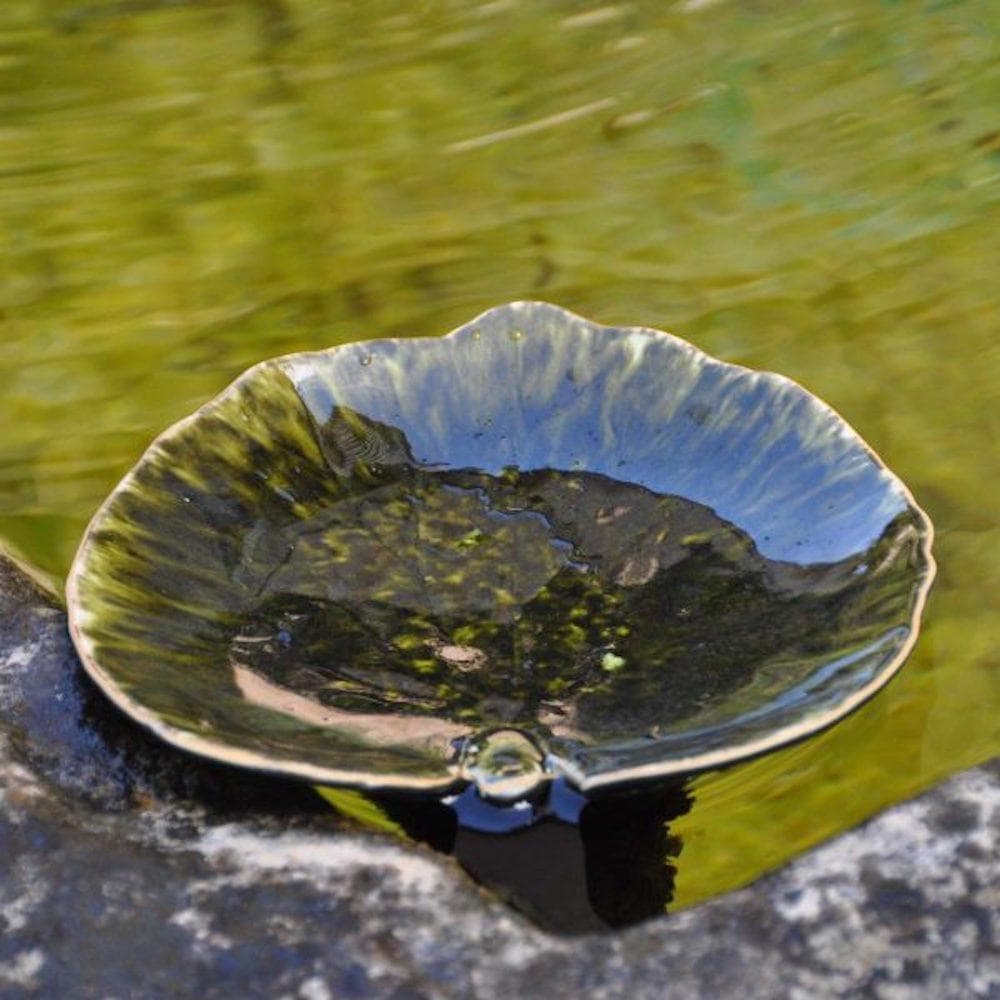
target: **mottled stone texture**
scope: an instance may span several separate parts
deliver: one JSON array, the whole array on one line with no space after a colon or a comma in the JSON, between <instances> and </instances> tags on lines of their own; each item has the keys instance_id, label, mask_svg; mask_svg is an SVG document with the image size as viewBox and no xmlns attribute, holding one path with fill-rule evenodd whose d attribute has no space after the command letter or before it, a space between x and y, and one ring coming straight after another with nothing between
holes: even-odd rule
<instances>
[{"instance_id":1,"label":"mottled stone texture","mask_svg":"<svg viewBox=\"0 0 1000 1000\"><path fill-rule=\"evenodd\" d=\"M960 775L917 801L900 806L744 890L624 932L574 939L548 937L475 888L451 862L419 847L407 848L339 827L306 789L193 761L153 741L117 716L83 677L66 635L64 614L15 566L0 560L0 997L89 997L387 997L769 997L967 998L1000 996L997 930L1000 897L994 852L1000 815L1000 768L996 763Z\"/></svg>"}]
</instances>

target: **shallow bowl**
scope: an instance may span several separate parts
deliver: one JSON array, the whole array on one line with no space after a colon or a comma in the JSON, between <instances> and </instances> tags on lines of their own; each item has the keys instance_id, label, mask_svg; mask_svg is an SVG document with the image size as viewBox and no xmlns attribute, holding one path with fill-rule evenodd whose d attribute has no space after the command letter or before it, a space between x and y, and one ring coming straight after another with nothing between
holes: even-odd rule
<instances>
[{"instance_id":1,"label":"shallow bowl","mask_svg":"<svg viewBox=\"0 0 1000 1000\"><path fill-rule=\"evenodd\" d=\"M549 304L516 303L491 310L446 337L371 341L266 361L158 438L94 516L72 568L67 593L73 638L89 674L117 705L172 744L213 758L324 783L445 793L472 781L494 798L516 798L560 775L581 792L720 766L801 738L845 716L889 681L911 649L933 572L930 523L905 487L836 412L789 379L717 361L683 340L655 330L602 327Z\"/></svg>"}]
</instances>

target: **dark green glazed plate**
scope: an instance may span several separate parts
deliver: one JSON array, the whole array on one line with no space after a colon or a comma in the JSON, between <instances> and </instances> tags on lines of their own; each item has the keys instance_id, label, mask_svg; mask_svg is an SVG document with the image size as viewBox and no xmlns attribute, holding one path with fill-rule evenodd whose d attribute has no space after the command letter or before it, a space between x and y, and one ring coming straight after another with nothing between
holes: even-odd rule
<instances>
[{"instance_id":1,"label":"dark green glazed plate","mask_svg":"<svg viewBox=\"0 0 1000 1000\"><path fill-rule=\"evenodd\" d=\"M559 774L583 791L719 766L805 736L843 717L886 683L910 651L933 572L930 523L905 487L832 409L786 378L716 361L681 339L653 330L604 328L546 303L516 303L491 310L445 338L372 341L264 362L155 442L94 517L70 573L68 592L72 636L91 676L121 708L169 742L198 754L324 783L444 792L472 781L493 798L516 798Z\"/></svg>"}]
</instances>

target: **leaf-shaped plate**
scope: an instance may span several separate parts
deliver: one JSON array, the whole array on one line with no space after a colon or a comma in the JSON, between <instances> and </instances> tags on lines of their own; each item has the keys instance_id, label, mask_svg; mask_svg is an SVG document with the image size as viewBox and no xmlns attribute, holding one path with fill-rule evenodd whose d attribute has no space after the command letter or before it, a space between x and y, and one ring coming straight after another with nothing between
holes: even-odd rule
<instances>
[{"instance_id":1,"label":"leaf-shaped plate","mask_svg":"<svg viewBox=\"0 0 1000 1000\"><path fill-rule=\"evenodd\" d=\"M933 573L930 523L903 485L834 411L789 379L724 363L662 331L600 327L550 304L516 303L491 310L446 337L371 341L267 361L249 370L221 395L159 437L94 516L67 583L73 638L91 676L120 707L174 745L233 763L356 787L446 791L473 780L496 797L515 797L561 773L581 791L722 765L802 737L843 717L887 682L910 650Z\"/></svg>"}]
</instances>

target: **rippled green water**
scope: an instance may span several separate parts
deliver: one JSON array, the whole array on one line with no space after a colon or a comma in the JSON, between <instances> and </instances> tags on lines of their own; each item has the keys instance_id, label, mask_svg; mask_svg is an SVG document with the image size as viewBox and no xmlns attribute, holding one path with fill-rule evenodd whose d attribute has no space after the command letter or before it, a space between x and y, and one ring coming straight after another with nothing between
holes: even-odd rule
<instances>
[{"instance_id":1,"label":"rippled green water","mask_svg":"<svg viewBox=\"0 0 1000 1000\"><path fill-rule=\"evenodd\" d=\"M900 678L862 711L817 739L695 784L696 806L674 829L684 837L676 899L686 904L746 880L883 806L1000 750L999 617L1000 400L997 343L1000 172L998 6L990 2L638 2L602 6L549 2L331 3L303 0L5 0L0 12L0 535L53 575L63 575L89 515L154 434L207 399L250 363L275 354L367 337L440 333L499 301L545 297L603 322L648 324L677 331L723 359L789 373L837 407L908 482L937 525L940 572L922 640Z\"/></svg>"}]
</instances>

